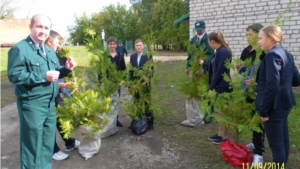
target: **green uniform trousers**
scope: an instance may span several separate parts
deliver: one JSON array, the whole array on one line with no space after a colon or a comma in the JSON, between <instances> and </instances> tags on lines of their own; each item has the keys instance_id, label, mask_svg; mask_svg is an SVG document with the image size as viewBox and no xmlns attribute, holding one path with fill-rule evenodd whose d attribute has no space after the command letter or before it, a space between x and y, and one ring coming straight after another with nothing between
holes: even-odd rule
<instances>
[{"instance_id":1,"label":"green uniform trousers","mask_svg":"<svg viewBox=\"0 0 300 169\"><path fill-rule=\"evenodd\" d=\"M28 102L21 101L20 99L17 99L17 104L20 121L20 153L21 169L52 169L52 162L53 148L55 136L56 128L56 123L55 102L51 103L47 106L43 106Z\"/></svg>"}]
</instances>

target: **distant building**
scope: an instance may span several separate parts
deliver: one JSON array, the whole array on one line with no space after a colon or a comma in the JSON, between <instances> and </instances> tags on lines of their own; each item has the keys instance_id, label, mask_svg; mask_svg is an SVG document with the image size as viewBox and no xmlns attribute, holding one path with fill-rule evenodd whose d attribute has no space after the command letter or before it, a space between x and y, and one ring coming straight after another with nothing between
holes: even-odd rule
<instances>
[{"instance_id":1,"label":"distant building","mask_svg":"<svg viewBox=\"0 0 300 169\"><path fill-rule=\"evenodd\" d=\"M3 47L10 47L12 46L21 40L26 38L29 35L30 31L29 29L30 19L9 19L5 20L0 20L0 46Z\"/></svg>"}]
</instances>

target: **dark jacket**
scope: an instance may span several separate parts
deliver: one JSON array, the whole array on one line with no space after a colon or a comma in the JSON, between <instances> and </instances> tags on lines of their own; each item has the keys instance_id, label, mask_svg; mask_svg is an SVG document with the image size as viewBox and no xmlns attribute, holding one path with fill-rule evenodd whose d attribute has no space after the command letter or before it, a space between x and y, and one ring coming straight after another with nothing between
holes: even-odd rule
<instances>
[{"instance_id":1,"label":"dark jacket","mask_svg":"<svg viewBox=\"0 0 300 169\"><path fill-rule=\"evenodd\" d=\"M35 104L41 106L46 106L53 101L56 96L58 92L58 82L47 82L47 71L54 70L60 71L60 75L63 77L68 75L71 71L60 65L57 57L55 51L46 45L44 45L46 57L39 48L37 48L33 40L28 36L27 38L21 41L15 45L9 50L8 55L8 65L7 69L8 79L15 85L15 93L17 97L23 101L31 102L31 104Z\"/></svg>"},{"instance_id":2,"label":"dark jacket","mask_svg":"<svg viewBox=\"0 0 300 169\"><path fill-rule=\"evenodd\" d=\"M211 59L214 53L214 51L210 46L208 42L207 32L206 34L205 32L205 34L198 43L196 43L197 41L197 35L194 36L190 41L190 43L191 45L196 44L196 48L199 49L203 46L204 48L204 52L205 50L208 58L206 61L207 62L209 62ZM192 53L188 53L188 56L186 65L186 69L187 69L191 66L190 63L193 58L194 54ZM206 65L203 65L206 70L209 68L204 66Z\"/></svg>"},{"instance_id":3,"label":"dark jacket","mask_svg":"<svg viewBox=\"0 0 300 169\"><path fill-rule=\"evenodd\" d=\"M142 55L140 59L140 63L138 65L137 61L138 55L139 54L135 53L131 55L130 58L130 63L131 63L133 67L137 68L142 69L142 68L146 62L151 61L153 61L152 55L146 56L148 55ZM139 80L140 78L141 77L134 76L134 72L133 70L129 70L129 79L132 80ZM149 78L152 78L152 75L150 75ZM152 67L151 67L152 69L154 68Z\"/></svg>"},{"instance_id":4,"label":"dark jacket","mask_svg":"<svg viewBox=\"0 0 300 169\"><path fill-rule=\"evenodd\" d=\"M296 104L292 89L292 86L296 86L300 85L300 78L298 70L295 66L293 56L286 51L281 45L277 45L271 49L262 60L257 74L256 81L257 84L256 89L256 99L255 103L256 109L259 113L261 117L267 117L270 110L275 109L286 109L290 108Z\"/></svg>"},{"instance_id":5,"label":"dark jacket","mask_svg":"<svg viewBox=\"0 0 300 169\"><path fill-rule=\"evenodd\" d=\"M229 83L224 80L223 75L225 72L230 78L230 69L226 68L225 65L226 61L229 60L231 61L231 58L232 56L228 49L224 47L219 47L221 48L218 48L213 56L214 61L212 64L211 60L208 64L209 64L209 85L210 85L209 89L212 90L217 88L218 87L229 87ZM213 73L213 69L215 69L214 71Z\"/></svg>"},{"instance_id":6,"label":"dark jacket","mask_svg":"<svg viewBox=\"0 0 300 169\"><path fill-rule=\"evenodd\" d=\"M256 58L256 50L251 51L252 47L253 46L248 45L250 46L248 46L245 48L243 50L240 57L241 60L244 61L250 58L251 58L252 62L252 64L253 64ZM246 71L247 69L247 67L243 65L243 66L239 71L240 74Z\"/></svg>"},{"instance_id":7,"label":"dark jacket","mask_svg":"<svg viewBox=\"0 0 300 169\"><path fill-rule=\"evenodd\" d=\"M126 66L124 57L121 53L117 51L117 55L115 57L109 56L111 55L107 56L110 60L112 64L113 62L116 66L116 68L118 71L122 71L126 70ZM98 76L98 80L101 80L102 76L100 73ZM110 72L106 71L106 77L109 78L109 73Z\"/></svg>"}]
</instances>

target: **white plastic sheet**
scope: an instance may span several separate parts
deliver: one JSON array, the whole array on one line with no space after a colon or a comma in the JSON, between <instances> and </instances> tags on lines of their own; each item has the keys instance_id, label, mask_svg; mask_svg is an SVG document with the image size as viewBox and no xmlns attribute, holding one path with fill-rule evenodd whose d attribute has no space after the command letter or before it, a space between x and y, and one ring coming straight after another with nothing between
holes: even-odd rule
<instances>
[{"instance_id":1,"label":"white plastic sheet","mask_svg":"<svg viewBox=\"0 0 300 169\"><path fill-rule=\"evenodd\" d=\"M186 106L185 104L186 110L186 115L187 119L180 123L185 126L194 127L200 125L205 124L204 119L204 115L202 114L197 102L198 101L194 98L191 99L186 101Z\"/></svg>"}]
</instances>

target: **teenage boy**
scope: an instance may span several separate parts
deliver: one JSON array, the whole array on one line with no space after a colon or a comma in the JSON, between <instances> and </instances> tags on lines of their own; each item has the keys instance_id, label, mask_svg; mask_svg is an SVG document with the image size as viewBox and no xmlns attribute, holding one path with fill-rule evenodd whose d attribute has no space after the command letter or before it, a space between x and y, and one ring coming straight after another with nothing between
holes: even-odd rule
<instances>
[{"instance_id":1,"label":"teenage boy","mask_svg":"<svg viewBox=\"0 0 300 169\"><path fill-rule=\"evenodd\" d=\"M69 97L70 95L70 91L68 88L71 83L67 83L61 78L58 79L58 84L59 88L57 96L55 98L55 107L59 106L57 105L64 106L64 96ZM65 134L62 130L61 124L58 117L57 116L57 121L56 126L59 133L61 137L65 143L66 149L66 151L70 151L74 149L74 148L78 148L80 144L80 142L74 138L67 138L69 139L64 138L64 134ZM63 38L55 31L51 30L49 36L49 38L44 43L55 51L57 51L57 50L61 44L60 43ZM56 141L56 134L53 136L55 137L55 141L53 154L52 159L54 160L58 160L58 161L67 159L69 155L61 151ZM61 56L56 53L60 65L64 65L67 59Z\"/></svg>"},{"instance_id":2,"label":"teenage boy","mask_svg":"<svg viewBox=\"0 0 300 169\"><path fill-rule=\"evenodd\" d=\"M240 58L243 62L244 61L250 58L251 58L252 64L252 66L248 67L244 66L241 64L237 64L236 67L239 71L239 73L243 73L244 72L248 69L252 69L252 71L257 67L254 63L256 58L257 59L259 58L258 57L256 53L257 51L256 49L258 46L257 42L258 38L258 34L260 29L264 26L260 24L252 24L246 28L246 34L248 45L246 48L244 48L241 54ZM263 132L259 132L253 131L252 143L249 143L247 146L249 151L253 151L253 162L263 162L264 142L264 136L265 134L264 129L262 125L259 126L262 131ZM249 98L248 97L247 102L252 103L254 102L254 100ZM255 113L255 111L253 111L253 116Z\"/></svg>"}]
</instances>

